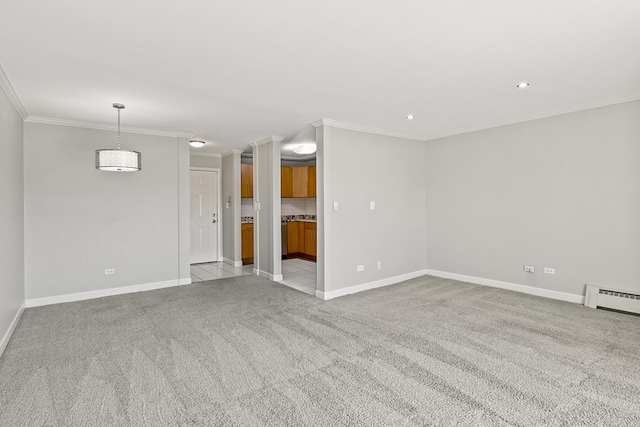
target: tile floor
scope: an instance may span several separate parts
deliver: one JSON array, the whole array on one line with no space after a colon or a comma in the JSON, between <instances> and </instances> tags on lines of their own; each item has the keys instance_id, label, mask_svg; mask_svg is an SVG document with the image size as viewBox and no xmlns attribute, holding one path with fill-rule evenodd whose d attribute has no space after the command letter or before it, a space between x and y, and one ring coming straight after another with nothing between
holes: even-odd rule
<instances>
[{"instance_id":1,"label":"tile floor","mask_svg":"<svg viewBox=\"0 0 640 427\"><path fill-rule=\"evenodd\" d=\"M282 271L284 279L281 283L285 285L311 295L315 295L316 287L316 263L302 259L288 259L282 261Z\"/></svg>"},{"instance_id":2,"label":"tile floor","mask_svg":"<svg viewBox=\"0 0 640 427\"><path fill-rule=\"evenodd\" d=\"M316 285L316 263L314 262L301 259L289 259L282 262L282 267L284 280L280 283L292 288L311 295L315 295ZM234 267L228 264L221 262L215 262L211 263L191 264L191 276L192 282L206 281L253 274L253 265L247 265L240 267Z\"/></svg>"},{"instance_id":3,"label":"tile floor","mask_svg":"<svg viewBox=\"0 0 640 427\"><path fill-rule=\"evenodd\" d=\"M221 262L214 262L210 263L191 264L191 276L192 282L206 281L211 280L233 277L245 275L251 275L253 270L253 265L248 265L240 267L234 267L228 264Z\"/></svg>"}]
</instances>

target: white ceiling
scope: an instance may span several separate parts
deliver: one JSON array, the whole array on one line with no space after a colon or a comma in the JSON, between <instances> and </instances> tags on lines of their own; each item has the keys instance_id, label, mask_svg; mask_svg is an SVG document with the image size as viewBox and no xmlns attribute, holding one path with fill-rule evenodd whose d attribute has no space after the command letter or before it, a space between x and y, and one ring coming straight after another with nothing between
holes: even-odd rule
<instances>
[{"instance_id":1,"label":"white ceiling","mask_svg":"<svg viewBox=\"0 0 640 427\"><path fill-rule=\"evenodd\" d=\"M0 16L0 62L30 116L113 124L117 116L110 103L119 102L128 105L122 114L123 126L193 133L209 142L204 150L218 153L232 148L245 149L248 144L271 134L292 138L312 122L324 118L424 137L448 134L602 100L640 95L640 0L506 0L414 1L330 0L210 1L113 0L98 2L82 0L3 0ZM516 84L524 80L532 82L529 88L518 91ZM404 120L408 112L417 115L414 121Z\"/></svg>"}]
</instances>

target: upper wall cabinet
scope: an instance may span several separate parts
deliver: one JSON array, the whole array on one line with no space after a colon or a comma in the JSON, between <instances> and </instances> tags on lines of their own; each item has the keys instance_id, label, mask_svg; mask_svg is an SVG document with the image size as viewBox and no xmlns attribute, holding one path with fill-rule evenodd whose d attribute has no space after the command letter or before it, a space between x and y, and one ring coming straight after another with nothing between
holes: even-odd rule
<instances>
[{"instance_id":1,"label":"upper wall cabinet","mask_svg":"<svg viewBox=\"0 0 640 427\"><path fill-rule=\"evenodd\" d=\"M289 166L281 166L281 198L316 198L316 166L293 167Z\"/></svg>"},{"instance_id":2,"label":"upper wall cabinet","mask_svg":"<svg viewBox=\"0 0 640 427\"><path fill-rule=\"evenodd\" d=\"M253 165L249 164L241 163L241 198L253 198Z\"/></svg>"},{"instance_id":3,"label":"upper wall cabinet","mask_svg":"<svg viewBox=\"0 0 640 427\"><path fill-rule=\"evenodd\" d=\"M316 196L316 166L310 166L308 169L308 197L313 198L317 197Z\"/></svg>"},{"instance_id":4,"label":"upper wall cabinet","mask_svg":"<svg viewBox=\"0 0 640 427\"><path fill-rule=\"evenodd\" d=\"M293 197L293 175L292 167L287 166L283 166L281 169L281 198L289 198Z\"/></svg>"},{"instance_id":5,"label":"upper wall cabinet","mask_svg":"<svg viewBox=\"0 0 640 427\"><path fill-rule=\"evenodd\" d=\"M306 167L292 167L293 186L292 197L297 198L304 198L308 197L308 169L310 168Z\"/></svg>"}]
</instances>

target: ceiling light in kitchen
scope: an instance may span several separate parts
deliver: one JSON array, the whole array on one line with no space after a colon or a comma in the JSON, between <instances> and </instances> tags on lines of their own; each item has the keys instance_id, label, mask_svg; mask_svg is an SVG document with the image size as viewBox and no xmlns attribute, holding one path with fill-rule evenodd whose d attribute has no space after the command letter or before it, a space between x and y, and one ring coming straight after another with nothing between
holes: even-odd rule
<instances>
[{"instance_id":1,"label":"ceiling light in kitchen","mask_svg":"<svg viewBox=\"0 0 640 427\"><path fill-rule=\"evenodd\" d=\"M300 144L294 145L291 150L297 154L311 154L316 152L316 144L314 143L305 143L304 144Z\"/></svg>"}]
</instances>

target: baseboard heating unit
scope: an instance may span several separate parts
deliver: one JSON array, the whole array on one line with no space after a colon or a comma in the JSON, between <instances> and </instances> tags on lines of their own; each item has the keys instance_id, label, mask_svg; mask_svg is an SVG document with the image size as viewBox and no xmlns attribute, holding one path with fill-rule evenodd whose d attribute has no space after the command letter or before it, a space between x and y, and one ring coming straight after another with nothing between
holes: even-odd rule
<instances>
[{"instance_id":1,"label":"baseboard heating unit","mask_svg":"<svg viewBox=\"0 0 640 427\"><path fill-rule=\"evenodd\" d=\"M640 314L640 295L626 291L610 289L592 285L587 285L585 301L585 306L593 308L605 308Z\"/></svg>"}]
</instances>

